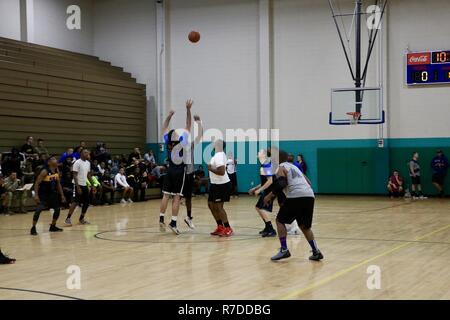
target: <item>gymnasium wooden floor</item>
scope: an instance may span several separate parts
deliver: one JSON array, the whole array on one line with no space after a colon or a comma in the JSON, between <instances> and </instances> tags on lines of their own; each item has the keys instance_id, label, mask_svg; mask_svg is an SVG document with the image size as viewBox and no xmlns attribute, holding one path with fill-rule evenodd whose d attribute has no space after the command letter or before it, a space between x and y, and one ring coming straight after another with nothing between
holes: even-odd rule
<instances>
[{"instance_id":1,"label":"gymnasium wooden floor","mask_svg":"<svg viewBox=\"0 0 450 320\"><path fill-rule=\"evenodd\" d=\"M39 237L28 236L32 215L0 216L0 244L2 249L17 259L17 264L0 266L0 299L269 299L450 299L450 201L435 199L414 202L373 197L352 197L320 196L317 200L313 230L326 259L319 263L308 261L309 248L302 236L291 236L288 241L293 257L276 264L268 260L280 247L276 238L262 239L257 235L262 225L254 210L255 198L245 197L234 199L226 206L237 235L228 240L208 236L214 225L206 206L206 198L194 198L195 232L189 231L181 220L180 225L185 233L177 237L169 232L160 234L157 224L159 212L159 200L123 206L91 207L87 216L93 225L68 228L61 234L48 234L47 229L51 214L44 212L38 227ZM81 268L81 290L66 289L67 269L72 264ZM367 268L371 265L379 266L381 273L381 289L369 290L367 286Z\"/></svg>"}]
</instances>

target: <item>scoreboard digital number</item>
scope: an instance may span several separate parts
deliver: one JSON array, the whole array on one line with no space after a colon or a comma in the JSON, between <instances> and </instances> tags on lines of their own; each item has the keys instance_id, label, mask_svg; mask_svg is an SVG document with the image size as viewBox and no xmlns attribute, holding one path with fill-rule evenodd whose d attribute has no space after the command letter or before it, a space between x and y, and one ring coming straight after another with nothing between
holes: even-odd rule
<instances>
[{"instance_id":1,"label":"scoreboard digital number","mask_svg":"<svg viewBox=\"0 0 450 320\"><path fill-rule=\"evenodd\" d=\"M407 85L443 84L450 83L450 51L429 51L427 52L423 52L409 53L406 55L407 59Z\"/></svg>"}]
</instances>

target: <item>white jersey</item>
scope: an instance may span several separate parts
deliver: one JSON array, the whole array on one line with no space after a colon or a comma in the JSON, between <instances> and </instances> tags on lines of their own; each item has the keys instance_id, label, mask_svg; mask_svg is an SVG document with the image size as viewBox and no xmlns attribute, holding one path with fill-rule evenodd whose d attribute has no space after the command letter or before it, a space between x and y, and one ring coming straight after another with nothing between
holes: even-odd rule
<instances>
[{"instance_id":1,"label":"white jersey","mask_svg":"<svg viewBox=\"0 0 450 320\"><path fill-rule=\"evenodd\" d=\"M236 173L236 167L234 159L228 159L226 165L227 172L228 174L232 174Z\"/></svg>"},{"instance_id":2,"label":"white jersey","mask_svg":"<svg viewBox=\"0 0 450 320\"><path fill-rule=\"evenodd\" d=\"M217 168L222 166L226 166L227 158L225 153L223 152L217 152L212 158L210 162L214 169L218 169ZM223 176L217 175L210 171L209 173L210 179L212 184L224 184L229 182L230 180L228 174L225 169L225 173Z\"/></svg>"},{"instance_id":3,"label":"white jersey","mask_svg":"<svg viewBox=\"0 0 450 320\"><path fill-rule=\"evenodd\" d=\"M79 186L86 186L88 173L89 173L91 169L91 165L89 161L87 160L83 160L79 159L74 162L72 169L72 171L77 172L77 181Z\"/></svg>"},{"instance_id":4,"label":"white jersey","mask_svg":"<svg viewBox=\"0 0 450 320\"><path fill-rule=\"evenodd\" d=\"M303 173L294 165L288 162L280 163L280 166L287 170L287 177L288 185L283 191L287 198L312 197L314 197L314 193L311 187L305 177Z\"/></svg>"}]
</instances>

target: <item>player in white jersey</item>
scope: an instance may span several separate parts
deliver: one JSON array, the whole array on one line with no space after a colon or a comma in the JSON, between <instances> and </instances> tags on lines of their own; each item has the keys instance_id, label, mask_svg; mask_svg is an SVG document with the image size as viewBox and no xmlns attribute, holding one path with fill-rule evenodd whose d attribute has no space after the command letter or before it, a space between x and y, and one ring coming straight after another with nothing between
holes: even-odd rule
<instances>
[{"instance_id":1,"label":"player in white jersey","mask_svg":"<svg viewBox=\"0 0 450 320\"><path fill-rule=\"evenodd\" d=\"M311 227L312 223L315 197L310 182L304 174L293 164L287 162L288 154L280 149L279 154L279 160L280 164L276 172L276 178L273 184L272 192L265 197L265 204L273 201L276 196L283 193L286 198L280 205L280 209L276 219L279 238L281 246L280 251L270 259L273 261L289 258L291 255L287 247L287 232L285 224L291 224L295 219L312 249L312 254L308 259L316 261L323 259L323 255L318 248Z\"/></svg>"}]
</instances>

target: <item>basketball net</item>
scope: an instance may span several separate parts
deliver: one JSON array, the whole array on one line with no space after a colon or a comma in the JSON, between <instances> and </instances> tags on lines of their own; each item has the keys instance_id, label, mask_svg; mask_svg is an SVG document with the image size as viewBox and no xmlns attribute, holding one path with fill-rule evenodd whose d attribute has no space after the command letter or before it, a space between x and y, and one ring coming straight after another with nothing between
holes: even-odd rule
<instances>
[{"instance_id":1,"label":"basketball net","mask_svg":"<svg viewBox=\"0 0 450 320\"><path fill-rule=\"evenodd\" d=\"M361 117L361 113L359 112L347 112L349 119L351 125L356 125L358 124Z\"/></svg>"}]
</instances>

